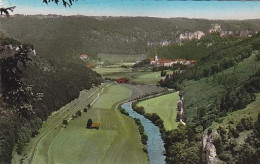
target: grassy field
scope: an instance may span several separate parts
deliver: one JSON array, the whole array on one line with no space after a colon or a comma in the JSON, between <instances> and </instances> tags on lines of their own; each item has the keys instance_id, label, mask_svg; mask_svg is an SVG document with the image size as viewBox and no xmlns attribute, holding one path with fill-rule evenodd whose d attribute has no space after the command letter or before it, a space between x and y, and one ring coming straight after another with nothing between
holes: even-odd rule
<instances>
[{"instance_id":1,"label":"grassy field","mask_svg":"<svg viewBox=\"0 0 260 164\"><path fill-rule=\"evenodd\" d=\"M129 69L119 67L107 68L102 68L99 67L94 69L94 71L98 72L100 74L104 77L113 79L127 77L125 78L129 78L132 82L134 82L138 84L151 84L156 85L158 81L163 77L160 76L161 72L160 71L156 72L146 71L137 71ZM170 73L173 71L168 71L166 72Z\"/></svg>"},{"instance_id":2,"label":"grassy field","mask_svg":"<svg viewBox=\"0 0 260 164\"><path fill-rule=\"evenodd\" d=\"M82 110L89 102L94 100L99 95L99 97L92 107L88 111L87 113L82 112L82 116L69 121L69 124L67 128L62 128L61 124L49 131L39 142L33 158L28 163L47 163L56 164L61 163L65 164L76 163L80 164L83 163L109 163L113 164L120 163L140 163L144 164L148 163L147 155L142 151L143 146L140 141L140 137L137 126L132 119L121 114L117 108L118 104L125 99L129 98L131 95L131 90L121 85L108 84L104 89L97 94L90 100L83 94L74 102L62 108L63 111L71 110L71 108L76 108L78 110ZM91 129L86 129L86 123L90 117L94 122L102 124L101 125L99 130ZM44 126L47 126L52 123L48 120ZM53 117L58 117L56 113ZM71 118L71 115L67 117L67 119ZM30 144L35 145L35 142Z\"/></svg>"},{"instance_id":3,"label":"grassy field","mask_svg":"<svg viewBox=\"0 0 260 164\"><path fill-rule=\"evenodd\" d=\"M178 124L180 123L176 122L177 108L178 96L177 92L174 93L168 94L154 98L143 101L137 104L138 106L142 106L145 108L145 112L150 113L157 113L164 122L164 125L167 130L171 130L177 128Z\"/></svg>"},{"instance_id":4,"label":"grassy field","mask_svg":"<svg viewBox=\"0 0 260 164\"><path fill-rule=\"evenodd\" d=\"M101 61L104 61L102 62L106 61L110 62L112 64L122 63L123 66L123 63L134 63L139 59L141 58L141 55L133 55L117 54L97 54L97 57L101 59Z\"/></svg>"},{"instance_id":5,"label":"grassy field","mask_svg":"<svg viewBox=\"0 0 260 164\"><path fill-rule=\"evenodd\" d=\"M36 160L41 162L39 163L48 163L46 162L48 158L46 154L45 155L46 149L50 144L51 142L62 129L62 125L61 124L63 119L68 119L72 117L76 112L76 111L81 110L89 104L87 103L89 103L94 100L101 91L101 88L105 86L103 84L99 87L92 88L89 90L85 90L81 92L79 97L82 99L76 99L66 105L59 110L52 113L53 114L49 117L47 121L43 123L42 127L39 131L40 134L33 138L31 140L25 148L23 152L23 156L17 156L15 153L12 163L20 163L19 160L21 159L25 159L24 163L35 163Z\"/></svg>"},{"instance_id":6,"label":"grassy field","mask_svg":"<svg viewBox=\"0 0 260 164\"><path fill-rule=\"evenodd\" d=\"M143 84L157 84L158 81L162 78L161 76L161 72L147 72L143 74L142 74L136 78L132 80L134 81L132 82Z\"/></svg>"}]
</instances>

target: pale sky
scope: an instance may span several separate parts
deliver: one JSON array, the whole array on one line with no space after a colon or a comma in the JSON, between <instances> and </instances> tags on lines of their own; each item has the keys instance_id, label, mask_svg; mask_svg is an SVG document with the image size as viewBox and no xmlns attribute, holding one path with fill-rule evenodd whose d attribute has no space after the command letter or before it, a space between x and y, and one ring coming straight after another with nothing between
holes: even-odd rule
<instances>
[{"instance_id":1,"label":"pale sky","mask_svg":"<svg viewBox=\"0 0 260 164\"><path fill-rule=\"evenodd\" d=\"M74 15L99 16L138 16L161 17L165 18L174 17L200 18L211 19L260 19L260 1L180 1L158 0L79 0L70 8L64 8L61 4L57 6L57 5L53 3L47 5L41 2L43 0L0 0L0 3L4 4L4 6L18 6L13 14L24 14L28 15L41 14Z\"/></svg>"}]
</instances>

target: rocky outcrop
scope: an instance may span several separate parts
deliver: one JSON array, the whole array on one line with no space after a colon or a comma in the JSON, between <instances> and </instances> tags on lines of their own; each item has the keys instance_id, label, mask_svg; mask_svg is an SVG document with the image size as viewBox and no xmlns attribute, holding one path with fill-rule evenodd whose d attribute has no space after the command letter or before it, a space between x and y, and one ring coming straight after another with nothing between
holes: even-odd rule
<instances>
[{"instance_id":1,"label":"rocky outcrop","mask_svg":"<svg viewBox=\"0 0 260 164\"><path fill-rule=\"evenodd\" d=\"M198 31L194 32L186 32L181 34L180 33L179 40L187 40L198 39L198 40L202 38L205 34L205 33L201 31Z\"/></svg>"},{"instance_id":2,"label":"rocky outcrop","mask_svg":"<svg viewBox=\"0 0 260 164\"><path fill-rule=\"evenodd\" d=\"M214 132L209 135L205 134L202 137L202 142L203 150L202 155L203 159L203 163L208 164L214 164L218 163L219 160L218 160L216 152L216 149L213 143L213 141L219 134L216 132Z\"/></svg>"},{"instance_id":3,"label":"rocky outcrop","mask_svg":"<svg viewBox=\"0 0 260 164\"><path fill-rule=\"evenodd\" d=\"M181 124L185 125L187 124L183 121L184 109L183 96L179 93L181 92L178 92L179 96L179 100L177 106L177 120L180 121Z\"/></svg>"}]
</instances>

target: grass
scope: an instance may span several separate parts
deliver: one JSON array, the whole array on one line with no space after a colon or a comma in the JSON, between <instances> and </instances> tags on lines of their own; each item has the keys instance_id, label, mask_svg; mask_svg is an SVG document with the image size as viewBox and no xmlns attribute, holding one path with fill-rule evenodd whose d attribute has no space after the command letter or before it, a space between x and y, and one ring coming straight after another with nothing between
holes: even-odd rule
<instances>
[{"instance_id":1,"label":"grass","mask_svg":"<svg viewBox=\"0 0 260 164\"><path fill-rule=\"evenodd\" d=\"M96 87L89 90L87 90L81 91L80 95L81 99L76 99L66 105L59 110L52 113L53 114L49 117L47 121L43 123L42 127L39 131L40 134L33 138L31 140L26 147L23 152L23 154L26 154L26 159L24 155L24 157L18 156L14 154L13 162L11 163L18 163L19 159L24 158L25 158L25 164L28 159L29 163L35 163L34 160L41 161L38 163L47 163L46 158L47 160L47 154L45 154L46 150L50 144L51 142L62 129L61 123L63 119L67 119L71 118L71 116L75 114L77 110L82 110L85 106L86 108L87 104L94 100L101 88L100 87ZM104 86L103 84L102 87Z\"/></svg>"},{"instance_id":2,"label":"grass","mask_svg":"<svg viewBox=\"0 0 260 164\"><path fill-rule=\"evenodd\" d=\"M61 125L54 129L44 137L38 147L38 150L35 154L35 159L31 162L36 163L92 163L148 163L147 155L142 150L143 146L140 140L140 135L137 127L132 119L121 114L117 108L117 104L130 96L131 90L121 85L116 85L108 84L103 91L96 103L89 109L87 113L82 112L82 116L70 121L67 128L61 128ZM86 97L81 95L75 102L68 106L62 107L65 111L69 110L73 107L77 108L81 110L88 104ZM86 125L89 118L93 120L94 123L100 123L101 125L99 130L91 129L86 129Z\"/></svg>"},{"instance_id":3,"label":"grass","mask_svg":"<svg viewBox=\"0 0 260 164\"><path fill-rule=\"evenodd\" d=\"M98 67L93 70L97 72L100 74L104 77L113 79L125 77L130 79L131 81L136 83L139 84L151 84L156 85L158 81L162 78L160 74L162 73L160 71L156 72L146 71L140 71L128 69L119 67L105 68ZM172 71L167 71L167 73L172 73Z\"/></svg>"},{"instance_id":4,"label":"grass","mask_svg":"<svg viewBox=\"0 0 260 164\"><path fill-rule=\"evenodd\" d=\"M121 65L124 65L126 63L134 63L139 59L141 58L141 55L133 55L117 54L98 54L97 57L101 59L102 62L107 61L113 64L122 63Z\"/></svg>"},{"instance_id":5,"label":"grass","mask_svg":"<svg viewBox=\"0 0 260 164\"><path fill-rule=\"evenodd\" d=\"M150 99L143 101L137 104L138 106L142 106L145 108L145 112L148 113L157 113L164 122L164 126L166 129L167 130L171 130L177 128L177 127L179 123L177 122L176 121L177 109L178 96L177 92L169 94L168 94Z\"/></svg>"},{"instance_id":6,"label":"grass","mask_svg":"<svg viewBox=\"0 0 260 164\"><path fill-rule=\"evenodd\" d=\"M157 84L158 81L162 78L161 76L161 72L159 71L157 72L146 72L142 74L136 78L132 80L134 82L140 84ZM165 71L168 73L172 73L172 71Z\"/></svg>"}]
</instances>

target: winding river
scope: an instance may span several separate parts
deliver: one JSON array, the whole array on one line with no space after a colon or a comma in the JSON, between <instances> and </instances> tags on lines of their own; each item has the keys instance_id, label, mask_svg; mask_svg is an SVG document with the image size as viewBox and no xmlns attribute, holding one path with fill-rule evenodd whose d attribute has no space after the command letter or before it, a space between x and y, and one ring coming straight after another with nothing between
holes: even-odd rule
<instances>
[{"instance_id":1,"label":"winding river","mask_svg":"<svg viewBox=\"0 0 260 164\"><path fill-rule=\"evenodd\" d=\"M164 145L159 128L156 126L149 120L143 116L139 114L132 109L131 102L130 102L122 104L122 108L124 109L128 112L130 117L140 119L141 123L143 124L144 128L145 131L148 136L148 140L147 145L148 155L150 163L151 164L165 164L165 158L164 154L163 154L165 150Z\"/></svg>"}]
</instances>

